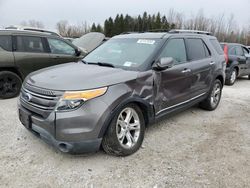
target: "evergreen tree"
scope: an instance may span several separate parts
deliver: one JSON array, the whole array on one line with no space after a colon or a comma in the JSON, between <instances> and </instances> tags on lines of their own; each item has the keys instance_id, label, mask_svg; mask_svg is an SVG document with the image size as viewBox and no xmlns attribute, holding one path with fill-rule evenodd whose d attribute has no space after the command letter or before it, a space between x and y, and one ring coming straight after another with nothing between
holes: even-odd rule
<instances>
[{"instance_id":1,"label":"evergreen tree","mask_svg":"<svg viewBox=\"0 0 250 188\"><path fill-rule=\"evenodd\" d=\"M96 32L97 29L95 23L93 23L91 28L91 32Z\"/></svg>"}]
</instances>

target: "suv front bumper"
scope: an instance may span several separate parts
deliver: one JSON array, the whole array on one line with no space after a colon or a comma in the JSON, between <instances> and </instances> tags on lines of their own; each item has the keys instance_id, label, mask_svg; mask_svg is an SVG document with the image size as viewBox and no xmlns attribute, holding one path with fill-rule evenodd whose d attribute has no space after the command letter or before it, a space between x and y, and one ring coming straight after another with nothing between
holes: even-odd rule
<instances>
[{"instance_id":1,"label":"suv front bumper","mask_svg":"<svg viewBox=\"0 0 250 188\"><path fill-rule=\"evenodd\" d=\"M102 140L103 139L98 137L105 120L109 114L106 104L99 101L95 101L100 105L101 104L104 108L100 108L95 111L89 111L90 104L85 104L80 108L76 110L69 112L57 112L53 111L46 119L44 119L31 112L20 104L18 104L19 114L19 118L23 125L30 131L41 138L47 143L65 153L70 153L75 154L95 152L99 150Z\"/></svg>"}]
</instances>

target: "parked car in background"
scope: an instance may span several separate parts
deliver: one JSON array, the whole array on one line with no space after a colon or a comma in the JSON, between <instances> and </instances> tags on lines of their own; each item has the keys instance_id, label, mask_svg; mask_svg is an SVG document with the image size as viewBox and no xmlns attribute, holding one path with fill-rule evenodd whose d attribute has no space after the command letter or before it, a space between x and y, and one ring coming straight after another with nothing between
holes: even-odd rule
<instances>
[{"instance_id":1,"label":"parked car in background","mask_svg":"<svg viewBox=\"0 0 250 188\"><path fill-rule=\"evenodd\" d=\"M63 152L76 153L97 151L102 146L107 153L122 156L130 155L138 150L143 142L145 129L147 125L169 114L180 111L199 103L201 108L208 110L215 110L219 104L225 77L225 59L223 51L215 37L206 32L196 31L185 31L175 30L170 32L160 33L144 33L124 34L112 38L94 50L84 58L82 62L60 65L38 71L29 75L23 84L20 96L19 113L19 119L26 128L44 139Z\"/></svg>"},{"instance_id":2,"label":"parked car in background","mask_svg":"<svg viewBox=\"0 0 250 188\"><path fill-rule=\"evenodd\" d=\"M233 85L238 77L243 76L248 76L249 80L250 78L250 58L249 49L245 46L240 44L234 43L221 43L221 45L224 50L225 55L227 64L226 73L226 85Z\"/></svg>"},{"instance_id":3,"label":"parked car in background","mask_svg":"<svg viewBox=\"0 0 250 188\"><path fill-rule=\"evenodd\" d=\"M12 29L8 29L6 30L0 30L0 99L12 98L18 95L23 81L26 76L30 73L37 70L54 65L70 62L76 62L84 57L85 53L84 53L77 47L71 43L56 35L51 33L43 32Z\"/></svg>"}]
</instances>

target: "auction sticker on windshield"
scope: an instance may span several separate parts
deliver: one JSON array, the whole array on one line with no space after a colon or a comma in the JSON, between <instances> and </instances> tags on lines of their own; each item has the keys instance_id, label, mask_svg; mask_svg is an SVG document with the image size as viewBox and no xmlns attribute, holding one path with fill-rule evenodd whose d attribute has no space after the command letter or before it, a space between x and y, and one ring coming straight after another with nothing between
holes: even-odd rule
<instances>
[{"instance_id":1,"label":"auction sticker on windshield","mask_svg":"<svg viewBox=\"0 0 250 188\"><path fill-rule=\"evenodd\" d=\"M142 44L148 44L153 45L155 42L155 40L141 39L140 38L137 42L137 43Z\"/></svg>"}]
</instances>

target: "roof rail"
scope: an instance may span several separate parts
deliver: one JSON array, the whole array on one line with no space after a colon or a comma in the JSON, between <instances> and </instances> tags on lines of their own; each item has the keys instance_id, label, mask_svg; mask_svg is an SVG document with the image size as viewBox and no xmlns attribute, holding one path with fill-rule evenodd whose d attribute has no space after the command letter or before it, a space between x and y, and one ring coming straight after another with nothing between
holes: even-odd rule
<instances>
[{"instance_id":1,"label":"roof rail","mask_svg":"<svg viewBox=\"0 0 250 188\"><path fill-rule=\"evenodd\" d=\"M8 26L10 27L5 27L5 29L10 30L17 30L30 31L41 32L46 33L57 36L61 37L58 33L51 31L43 29L31 27L21 26Z\"/></svg>"},{"instance_id":2,"label":"roof rail","mask_svg":"<svg viewBox=\"0 0 250 188\"><path fill-rule=\"evenodd\" d=\"M208 35L212 35L212 33L207 31L193 30L187 30L173 29L174 30L170 30L169 33L188 33L201 34Z\"/></svg>"},{"instance_id":3,"label":"roof rail","mask_svg":"<svg viewBox=\"0 0 250 188\"><path fill-rule=\"evenodd\" d=\"M169 29L151 29L153 30L149 30L146 32L169 32Z\"/></svg>"}]
</instances>

